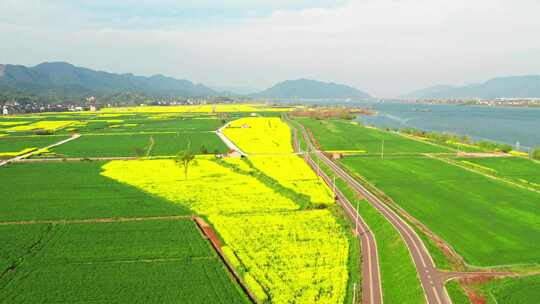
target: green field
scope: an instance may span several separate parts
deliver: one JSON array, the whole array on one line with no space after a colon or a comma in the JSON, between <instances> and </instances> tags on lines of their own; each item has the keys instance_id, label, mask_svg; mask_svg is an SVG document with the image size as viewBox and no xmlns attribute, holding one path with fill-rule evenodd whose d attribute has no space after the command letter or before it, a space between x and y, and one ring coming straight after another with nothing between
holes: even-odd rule
<instances>
[{"instance_id":1,"label":"green field","mask_svg":"<svg viewBox=\"0 0 540 304\"><path fill-rule=\"evenodd\" d=\"M213 131L222 126L222 120L214 118L207 118L203 117L197 118L158 119L153 119L142 116L129 117L100 118L96 118L96 120L110 120L111 122L99 121L97 122L92 122L92 120L87 120L87 126L78 128L78 131L82 133L102 133L139 132L163 132L167 131L172 132L181 131L186 132L209 131ZM113 122L115 120L120 120L123 122Z\"/></svg>"},{"instance_id":2,"label":"green field","mask_svg":"<svg viewBox=\"0 0 540 304\"><path fill-rule=\"evenodd\" d=\"M122 157L137 156L137 150L141 151L143 157L149 152L149 156L166 156L175 155L180 151L185 150L189 142L193 151L198 154L203 154L203 146L208 153L222 153L227 151L227 147L214 132L199 132L197 133L167 133L145 134L133 134L127 135L123 134L111 135L84 135L78 139L57 147L51 150L62 157Z\"/></svg>"},{"instance_id":3,"label":"green field","mask_svg":"<svg viewBox=\"0 0 540 304\"><path fill-rule=\"evenodd\" d=\"M382 160L374 157L348 157L341 161L350 170L364 177L388 195L398 204L444 239L462 255L468 263L479 266L487 266L513 264L533 264L540 263L540 244L538 240L540 236L540 194L508 185L435 159L418 157L387 159Z\"/></svg>"},{"instance_id":4,"label":"green field","mask_svg":"<svg viewBox=\"0 0 540 304\"><path fill-rule=\"evenodd\" d=\"M32 229L22 228L17 225L0 226L0 239L9 243L17 243L16 249L9 247L7 251L11 271L5 273L2 268L0 279L0 303L128 303L248 303L247 299L239 288L233 284L224 266L197 229L191 220L163 220L114 223L39 225ZM3 258L1 266L5 266L4 253Z\"/></svg>"},{"instance_id":5,"label":"green field","mask_svg":"<svg viewBox=\"0 0 540 304\"><path fill-rule=\"evenodd\" d=\"M480 287L485 296L489 304L524 304L537 303L540 298L540 276L536 275L537 276L530 276L518 278L510 278L499 280L491 281Z\"/></svg>"},{"instance_id":6,"label":"green field","mask_svg":"<svg viewBox=\"0 0 540 304\"><path fill-rule=\"evenodd\" d=\"M403 153L452 152L452 150L442 147L418 141L411 140L397 134L366 127L343 120L320 120L301 118L294 119L301 123L314 134L322 150L329 151L355 150L367 153L381 153L384 140L384 154Z\"/></svg>"},{"instance_id":7,"label":"green field","mask_svg":"<svg viewBox=\"0 0 540 304\"><path fill-rule=\"evenodd\" d=\"M101 167L105 162L42 162L44 163L14 164L0 168L0 192L2 196L0 203L0 221L40 220L63 219L81 219L107 217L171 215L188 214L188 210L130 186L122 184L100 175Z\"/></svg>"},{"instance_id":8,"label":"green field","mask_svg":"<svg viewBox=\"0 0 540 304\"><path fill-rule=\"evenodd\" d=\"M479 165L481 170L484 167L488 168L487 173L517 181L538 184L540 187L540 163L529 160L529 159L513 157L503 158L494 157L490 158L479 158L459 159L462 161L473 163Z\"/></svg>"},{"instance_id":9,"label":"green field","mask_svg":"<svg viewBox=\"0 0 540 304\"><path fill-rule=\"evenodd\" d=\"M42 148L60 141L67 138L67 136L39 136L21 137L10 136L6 137L0 137L0 152L15 152L23 150L27 148Z\"/></svg>"}]
</instances>

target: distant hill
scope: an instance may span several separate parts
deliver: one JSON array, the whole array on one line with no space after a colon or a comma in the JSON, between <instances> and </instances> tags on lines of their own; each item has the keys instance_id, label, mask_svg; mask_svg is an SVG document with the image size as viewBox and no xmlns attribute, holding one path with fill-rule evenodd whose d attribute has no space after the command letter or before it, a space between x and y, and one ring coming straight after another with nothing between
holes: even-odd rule
<instances>
[{"instance_id":1,"label":"distant hill","mask_svg":"<svg viewBox=\"0 0 540 304\"><path fill-rule=\"evenodd\" d=\"M355 88L345 85L333 83L328 83L314 80L304 79L299 79L297 80L289 80L281 82L266 90L252 95L250 96L257 98L304 98L308 99L329 98L369 98L370 96L366 93Z\"/></svg>"},{"instance_id":2,"label":"distant hill","mask_svg":"<svg viewBox=\"0 0 540 304\"><path fill-rule=\"evenodd\" d=\"M515 76L494 78L483 83L457 87L451 86L436 86L416 91L400 97L408 98L429 99L469 98L481 98L485 99L504 98L531 98L540 97L540 75L529 75L525 76Z\"/></svg>"},{"instance_id":3,"label":"distant hill","mask_svg":"<svg viewBox=\"0 0 540 304\"><path fill-rule=\"evenodd\" d=\"M152 96L183 96L187 97L200 96L214 96L220 93L200 84L195 84L187 80L181 80L160 75L147 77L130 74L116 74L79 67L63 62L53 62L49 63L43 63L33 67L29 67L18 65L0 65L0 87L8 87L22 92L26 92L40 96L60 95L66 97L81 97L93 95L98 95L132 92L142 93Z\"/></svg>"}]
</instances>

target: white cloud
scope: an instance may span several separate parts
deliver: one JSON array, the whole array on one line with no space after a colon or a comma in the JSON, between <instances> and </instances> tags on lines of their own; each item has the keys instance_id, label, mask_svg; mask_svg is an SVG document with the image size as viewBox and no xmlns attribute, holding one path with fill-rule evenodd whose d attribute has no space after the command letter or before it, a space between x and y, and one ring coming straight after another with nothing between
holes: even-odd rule
<instances>
[{"instance_id":1,"label":"white cloud","mask_svg":"<svg viewBox=\"0 0 540 304\"><path fill-rule=\"evenodd\" d=\"M60 5L43 5L25 14L23 21L17 16L6 17L1 11L17 11L22 14L26 9L12 0L6 0L0 6L0 40L10 42L0 44L0 53L4 62L31 64L46 60L66 60L81 65L108 70L147 74L162 73L210 83L232 86L267 86L284 79L305 77L349 83L377 95L390 96L436 83L459 83L477 81L500 75L539 73L540 69L540 20L536 15L540 8L539 1L525 0L509 2L501 0L351 0L343 6L310 8L298 10L280 9L278 4L269 16L252 18L231 25L214 21L193 27L165 18L159 27L127 27L98 21L86 11L80 11ZM150 16L137 16L126 23L144 24ZM239 0L232 4L241 7L245 3Z\"/></svg>"}]
</instances>

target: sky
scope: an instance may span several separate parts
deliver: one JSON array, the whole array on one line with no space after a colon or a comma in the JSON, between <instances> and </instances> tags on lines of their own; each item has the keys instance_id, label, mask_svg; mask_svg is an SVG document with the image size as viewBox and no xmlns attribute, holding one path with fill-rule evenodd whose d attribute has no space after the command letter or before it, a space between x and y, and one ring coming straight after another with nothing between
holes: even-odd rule
<instances>
[{"instance_id":1,"label":"sky","mask_svg":"<svg viewBox=\"0 0 540 304\"><path fill-rule=\"evenodd\" d=\"M307 78L342 83L354 86L378 97L392 97L425 87L440 84L460 85L481 82L497 76L540 74L540 1L536 0L284 0L152 0L1 0L0 5L0 63L32 65L47 61L66 61L76 65L105 71L146 75L161 74L203 83L210 86L261 89L287 79Z\"/></svg>"}]
</instances>

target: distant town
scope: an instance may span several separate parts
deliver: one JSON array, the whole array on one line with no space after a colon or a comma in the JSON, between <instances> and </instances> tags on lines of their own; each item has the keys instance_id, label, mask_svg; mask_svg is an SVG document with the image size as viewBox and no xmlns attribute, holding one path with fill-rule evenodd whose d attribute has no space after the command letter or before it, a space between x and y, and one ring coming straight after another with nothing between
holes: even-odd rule
<instances>
[{"instance_id":1,"label":"distant town","mask_svg":"<svg viewBox=\"0 0 540 304\"><path fill-rule=\"evenodd\" d=\"M106 107L115 107L129 105L124 102L110 102L98 100L98 98L91 96L82 101L71 101L56 103L49 103L38 101L7 101L3 103L0 102L0 107L3 115L49 112L70 112L97 111L101 108ZM167 98L147 100L135 105L144 106L164 106L187 105L218 104L226 104L244 102L247 100L240 98L218 97L192 97L190 98Z\"/></svg>"},{"instance_id":2,"label":"distant town","mask_svg":"<svg viewBox=\"0 0 540 304\"><path fill-rule=\"evenodd\" d=\"M402 102L414 102L418 103L439 104L469 105L497 106L525 107L540 107L540 97L536 98L506 98L484 99L469 99L471 98L463 99L413 99L399 100Z\"/></svg>"}]
</instances>

